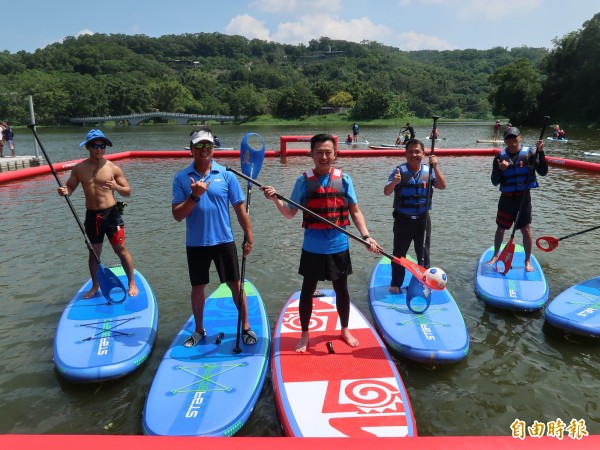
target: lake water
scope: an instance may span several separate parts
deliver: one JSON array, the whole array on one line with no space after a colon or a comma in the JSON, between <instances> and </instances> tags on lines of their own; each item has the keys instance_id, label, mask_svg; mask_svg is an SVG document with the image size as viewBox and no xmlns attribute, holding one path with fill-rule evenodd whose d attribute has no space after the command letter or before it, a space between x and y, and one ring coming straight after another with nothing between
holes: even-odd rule
<instances>
[{"instance_id":1,"label":"lake water","mask_svg":"<svg viewBox=\"0 0 600 450\"><path fill-rule=\"evenodd\" d=\"M68 300L88 278L86 245L65 201L56 194L56 182L51 175L0 185L0 349L3 369L0 373L0 433L105 434L140 434L144 400L165 350L191 312L184 242L185 226L172 218L170 204L172 175L190 162L186 159L131 159L119 161L133 189L124 217L127 228L127 243L137 267L151 283L159 302L159 332L154 351L146 363L133 375L104 384L78 385L64 381L54 370L52 345L57 322ZM583 419L590 434L600 434L598 341L565 335L544 324L543 313L517 314L489 309L474 295L474 276L479 256L493 241L498 190L490 184L491 157L440 157L440 166L447 178L448 188L433 195L432 264L444 268L449 276L448 287L463 313L471 338L471 352L461 363L432 368L395 358L414 410L419 435L509 435L515 418L526 422ZM255 236L254 250L247 261L247 277L254 282L266 303L272 325L289 294L300 288L301 279L297 272L302 236L299 219L288 221L255 189L251 213ZM533 235L563 236L597 224L599 174L552 167L533 194L534 210ZM371 234L387 251L392 249L391 197L382 196L383 185L398 159L388 158L343 158L336 164L351 175ZM567 239L552 253L533 252L542 264L550 286L550 299L572 285L598 275L597 232ZM110 151L142 149L182 149L187 143L190 126L144 126L103 129L116 145ZM308 135L327 130L344 139L351 129L284 128L219 125L212 127L224 146L237 148L245 132L261 132L269 149L279 149L279 135ZM88 129L42 129L37 130L53 162L76 159L86 154L78 146ZM352 240L351 246L354 274L348 279L352 301L370 318L367 297L369 279L377 258ZM281 436L269 376L255 411L239 436ZM264 163L258 181L275 186L283 195L289 196L295 178L310 165L307 157L290 157L285 165L270 157ZM600 132L569 129L569 144L548 144L547 155L585 160L584 151L600 151ZM477 148L476 139L490 139L491 126L440 125L442 148ZM360 138L374 144L392 144L399 129L361 127ZM15 140L18 154L34 154L30 130L18 130ZM80 215L84 214L81 188L71 197ZM102 255L106 265L115 264L118 260L108 247ZM524 129L525 142L532 144L540 130ZM418 138L428 135L428 128L417 128ZM210 288L216 288L217 275L213 271ZM234 220L237 240L241 242L241 231ZM240 162L229 159L224 162L238 168Z\"/></svg>"}]
</instances>

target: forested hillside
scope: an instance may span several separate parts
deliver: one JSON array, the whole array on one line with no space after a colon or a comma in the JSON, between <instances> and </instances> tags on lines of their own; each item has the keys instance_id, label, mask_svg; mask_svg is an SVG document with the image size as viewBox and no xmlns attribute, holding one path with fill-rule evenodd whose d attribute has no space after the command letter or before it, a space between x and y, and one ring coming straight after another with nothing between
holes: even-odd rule
<instances>
[{"instance_id":1,"label":"forested hillside","mask_svg":"<svg viewBox=\"0 0 600 450\"><path fill-rule=\"evenodd\" d=\"M569 86L569 97L583 101L600 96L598 89L586 90L583 98L578 78L585 71L586 82L596 86L600 14L585 24L584 29L564 37L551 52L541 48L495 48L488 50L421 51L407 52L374 42L355 43L322 38L305 45L287 45L214 33L172 35L153 38L141 35L87 35L72 37L33 52L0 53L0 117L9 118L14 125L28 122L27 95L33 95L38 123L59 124L74 116L111 115L156 111L235 115L249 117L267 114L283 118L296 118L312 114L324 108L352 108L349 113L356 119L414 116L425 117L435 113L447 118L489 119L497 115L512 118L516 112L524 121L540 108L558 105L566 112L572 101L563 97L565 85ZM582 121L598 107L591 106L583 111L572 109ZM515 96L515 86L521 103L504 97Z\"/></svg>"}]
</instances>

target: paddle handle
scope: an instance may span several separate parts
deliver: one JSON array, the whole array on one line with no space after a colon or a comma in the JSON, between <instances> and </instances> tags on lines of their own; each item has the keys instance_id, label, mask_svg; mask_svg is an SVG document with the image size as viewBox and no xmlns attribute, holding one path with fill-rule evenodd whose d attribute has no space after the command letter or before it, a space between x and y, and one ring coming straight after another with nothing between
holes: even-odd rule
<instances>
[{"instance_id":1,"label":"paddle handle","mask_svg":"<svg viewBox=\"0 0 600 450\"><path fill-rule=\"evenodd\" d=\"M433 125L431 135L431 147L430 151L432 156L434 153L435 147L435 143L436 139L435 136L437 128L437 120L441 117L437 115L433 115L432 117L433 121Z\"/></svg>"},{"instance_id":2,"label":"paddle handle","mask_svg":"<svg viewBox=\"0 0 600 450\"><path fill-rule=\"evenodd\" d=\"M87 246L89 250L93 255L100 266L101 262L92 245L85 231L85 229L69 197L64 195L64 197L84 237ZM35 129L35 122L28 125L31 130L50 168L53 175L59 186L59 187L63 187L63 185L37 133Z\"/></svg>"}]
</instances>

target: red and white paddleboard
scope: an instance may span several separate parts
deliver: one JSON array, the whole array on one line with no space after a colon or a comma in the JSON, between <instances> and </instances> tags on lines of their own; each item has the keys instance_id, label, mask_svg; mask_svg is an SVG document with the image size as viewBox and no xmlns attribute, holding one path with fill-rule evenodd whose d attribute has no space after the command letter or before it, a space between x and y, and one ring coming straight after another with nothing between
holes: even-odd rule
<instances>
[{"instance_id":1,"label":"red and white paddleboard","mask_svg":"<svg viewBox=\"0 0 600 450\"><path fill-rule=\"evenodd\" d=\"M349 328L361 344L357 347L350 347L341 338L339 321L335 303L335 291L323 290L313 298L313 310L310 327L310 344L306 353L296 353L295 348L301 333L298 306L300 292L294 293L283 308L275 326L272 344L272 362L271 366L275 397L278 413L285 435L299 437L410 437L418 435L409 399L399 373L384 344L368 321L355 306L351 305Z\"/></svg>"}]
</instances>

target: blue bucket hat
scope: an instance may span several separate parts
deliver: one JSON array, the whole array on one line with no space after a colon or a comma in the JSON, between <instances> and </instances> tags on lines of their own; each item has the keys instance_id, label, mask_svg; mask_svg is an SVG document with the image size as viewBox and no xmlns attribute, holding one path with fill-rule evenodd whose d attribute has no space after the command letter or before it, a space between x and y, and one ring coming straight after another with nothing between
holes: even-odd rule
<instances>
[{"instance_id":1,"label":"blue bucket hat","mask_svg":"<svg viewBox=\"0 0 600 450\"><path fill-rule=\"evenodd\" d=\"M90 142L94 140L98 140L99 139L104 141L108 146L112 147L112 143L104 134L101 130L95 129L93 129L88 132L86 136L86 140L80 143L80 147L83 147Z\"/></svg>"}]
</instances>

